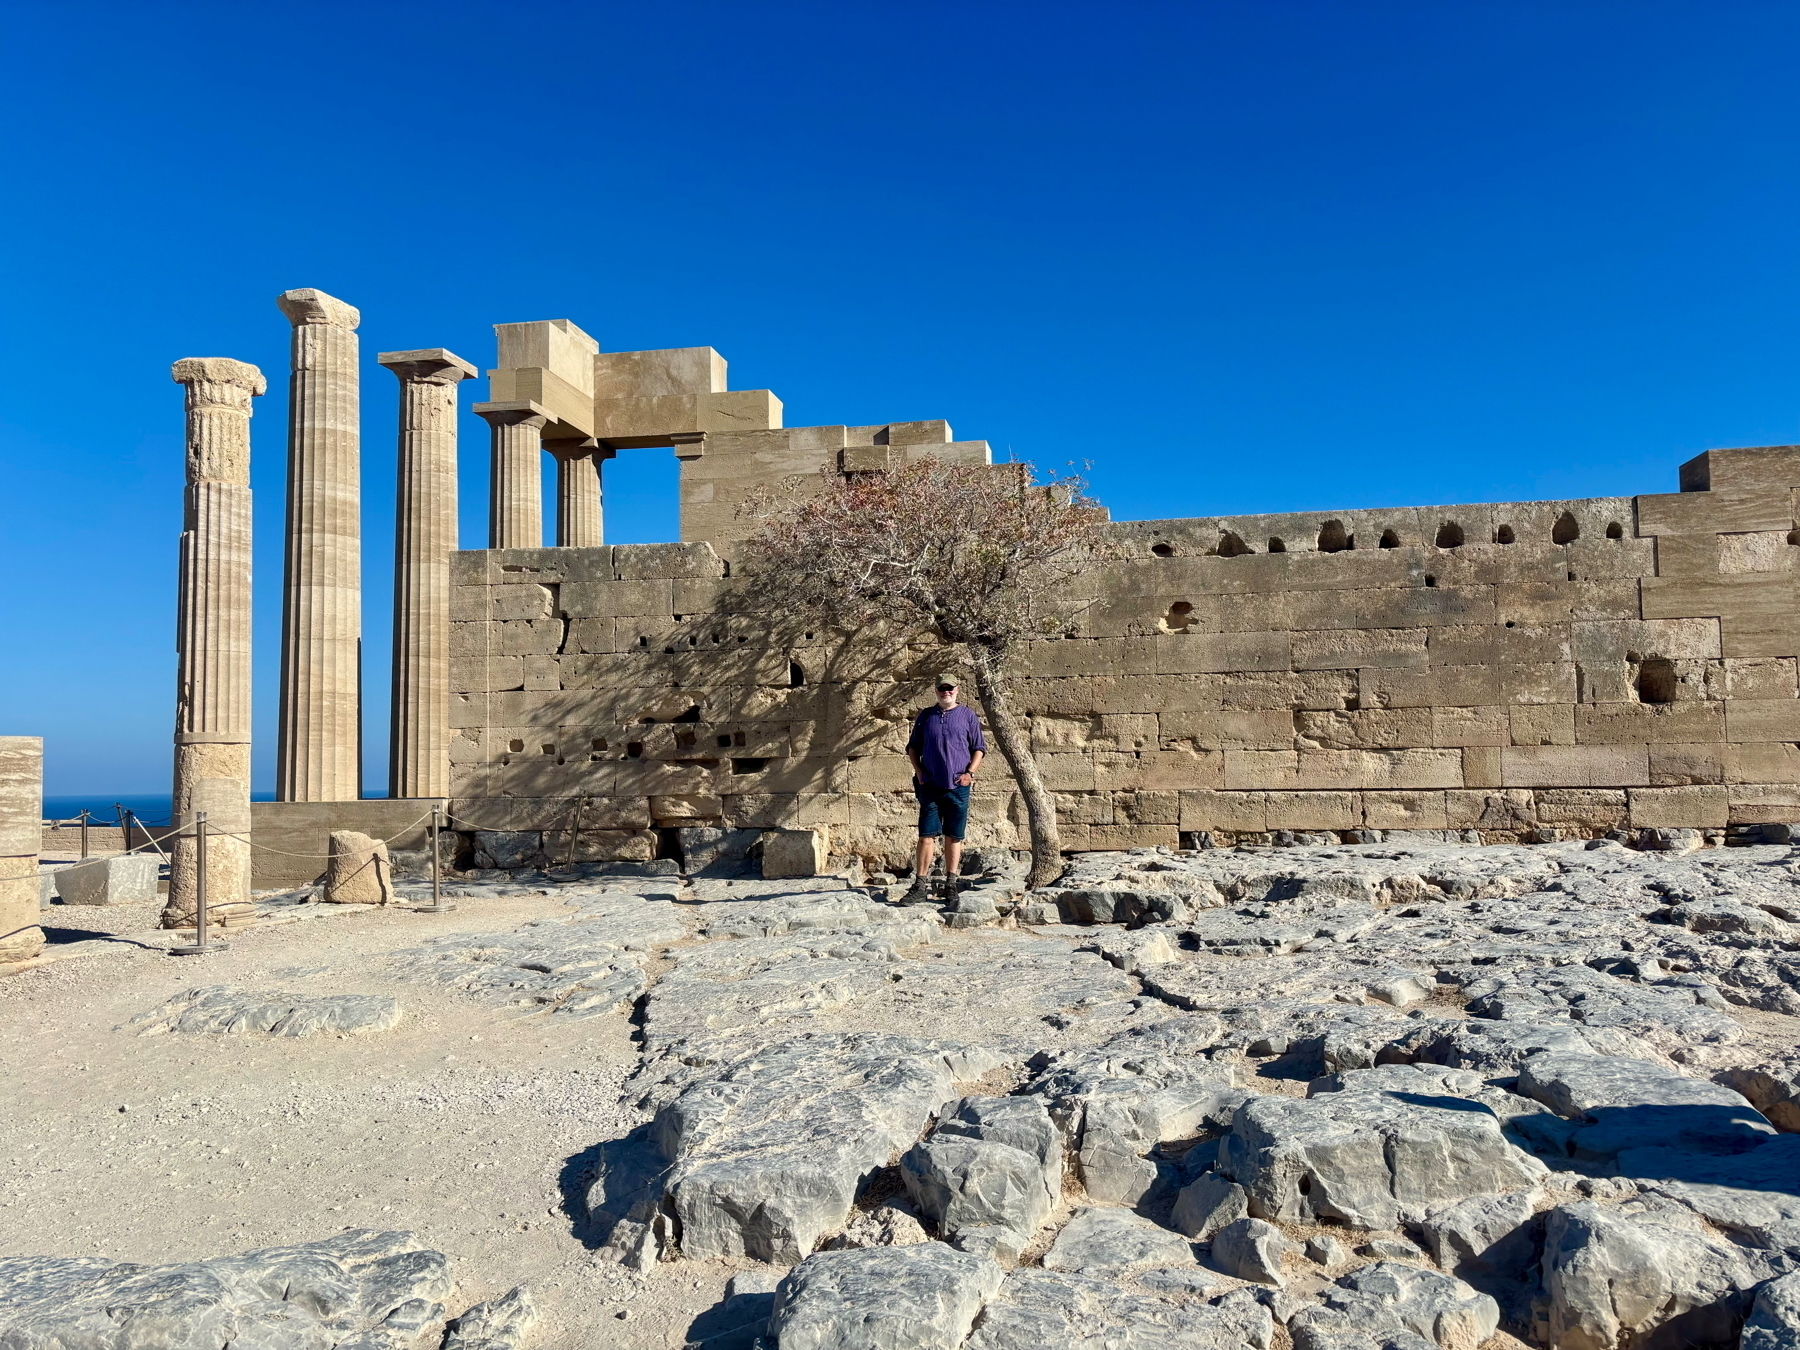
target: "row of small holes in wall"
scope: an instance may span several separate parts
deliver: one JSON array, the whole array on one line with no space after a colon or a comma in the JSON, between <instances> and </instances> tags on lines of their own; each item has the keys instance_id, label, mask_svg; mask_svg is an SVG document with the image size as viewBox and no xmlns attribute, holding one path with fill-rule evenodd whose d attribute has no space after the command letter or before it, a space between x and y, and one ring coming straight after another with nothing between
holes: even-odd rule
<instances>
[{"instance_id":1,"label":"row of small holes in wall","mask_svg":"<svg viewBox=\"0 0 1800 1350\"><path fill-rule=\"evenodd\" d=\"M758 772L766 766L767 758L749 757L734 757L731 761L735 775ZM745 743L744 732L718 735L717 744L719 748L742 747ZM596 738L591 741L592 752L589 757L591 761L602 761L609 744L606 739ZM644 748L643 742L630 742L626 744L626 757L632 759L641 758ZM555 756L558 764L566 763L565 759L557 755L556 745L544 742L539 749L545 757ZM692 748L697 740L693 734L678 734L677 741L682 748ZM525 745L523 740L515 739L509 742L509 753L524 753Z\"/></svg>"},{"instance_id":2,"label":"row of small holes in wall","mask_svg":"<svg viewBox=\"0 0 1800 1350\"><path fill-rule=\"evenodd\" d=\"M1316 551L1328 553L1351 550L1356 547L1355 538L1339 520L1329 520L1320 527ZM1447 549L1461 547L1467 542L1463 526L1450 520L1438 526L1433 542L1435 547ZM1254 554L1256 550L1235 533L1227 531L1210 555L1229 558ZM1562 546L1580 538L1580 526L1571 513L1564 512L1552 527L1552 543ZM1504 545L1516 542L1516 533L1511 525L1502 524L1494 531L1493 542ZM1377 547L1385 549L1400 547L1403 541L1393 529L1381 533ZM1174 546L1158 542L1151 547L1152 554L1159 557L1176 557ZM1270 537L1267 542L1267 553L1287 553L1287 544L1279 537ZM1605 538L1620 541L1624 536L1623 526L1617 521L1606 526ZM1789 542L1800 542L1800 529L1790 536Z\"/></svg>"}]
</instances>

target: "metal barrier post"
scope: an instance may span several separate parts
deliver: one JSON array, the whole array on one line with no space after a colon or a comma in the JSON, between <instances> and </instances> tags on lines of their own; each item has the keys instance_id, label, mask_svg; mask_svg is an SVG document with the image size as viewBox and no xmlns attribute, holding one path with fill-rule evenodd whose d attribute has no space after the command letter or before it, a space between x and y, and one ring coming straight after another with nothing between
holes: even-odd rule
<instances>
[{"instance_id":1,"label":"metal barrier post","mask_svg":"<svg viewBox=\"0 0 1800 1350\"><path fill-rule=\"evenodd\" d=\"M428 837L431 859L432 899L429 905L414 906L418 912L431 913L441 913L453 911L456 907L455 902L445 902L442 897L441 857L440 842L442 823L442 805L433 805Z\"/></svg>"},{"instance_id":2,"label":"metal barrier post","mask_svg":"<svg viewBox=\"0 0 1800 1350\"><path fill-rule=\"evenodd\" d=\"M121 832L121 851L128 854L133 851L131 841L131 812L120 803L115 803L115 812Z\"/></svg>"},{"instance_id":3,"label":"metal barrier post","mask_svg":"<svg viewBox=\"0 0 1800 1350\"><path fill-rule=\"evenodd\" d=\"M224 940L208 943L208 905L206 860L207 812L196 812L194 819L194 858L196 889L196 940L194 944L168 948L170 955L204 955L210 950L223 950L230 946Z\"/></svg>"},{"instance_id":4,"label":"metal barrier post","mask_svg":"<svg viewBox=\"0 0 1800 1350\"><path fill-rule=\"evenodd\" d=\"M89 856L89 819L90 813L87 808L82 808L79 815L81 846L80 856L85 861Z\"/></svg>"}]
</instances>

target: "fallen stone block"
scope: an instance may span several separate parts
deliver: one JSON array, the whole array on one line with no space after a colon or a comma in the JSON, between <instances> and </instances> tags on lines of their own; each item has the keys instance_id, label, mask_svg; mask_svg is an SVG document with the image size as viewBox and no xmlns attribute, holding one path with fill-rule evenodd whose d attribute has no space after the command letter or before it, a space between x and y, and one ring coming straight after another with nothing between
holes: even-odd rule
<instances>
[{"instance_id":1,"label":"fallen stone block","mask_svg":"<svg viewBox=\"0 0 1800 1350\"><path fill-rule=\"evenodd\" d=\"M1220 1170L1247 1189L1251 1215L1268 1220L1312 1222L1331 1219L1369 1230L1391 1230L1437 1206L1475 1195L1534 1188L1548 1169L1511 1143L1490 1109L1446 1089L1442 1072L1394 1067L1341 1074L1342 1089L1301 1100L1271 1096L1254 1098L1240 1108L1220 1145Z\"/></svg>"},{"instance_id":2,"label":"fallen stone block","mask_svg":"<svg viewBox=\"0 0 1800 1350\"><path fill-rule=\"evenodd\" d=\"M1248 1215L1248 1199L1243 1187L1215 1172L1207 1172L1181 1190L1175 1200L1171 1220L1176 1230L1197 1241L1207 1241L1220 1229Z\"/></svg>"},{"instance_id":3,"label":"fallen stone block","mask_svg":"<svg viewBox=\"0 0 1800 1350\"><path fill-rule=\"evenodd\" d=\"M93 906L154 903L162 860L154 854L120 854L56 869L53 875L55 891L65 904Z\"/></svg>"},{"instance_id":4,"label":"fallen stone block","mask_svg":"<svg viewBox=\"0 0 1800 1350\"><path fill-rule=\"evenodd\" d=\"M1403 1331L1445 1350L1474 1350L1497 1331L1500 1311L1495 1300L1453 1277L1411 1266L1384 1262L1348 1273L1337 1282L1339 1287L1326 1291L1323 1309L1306 1309L1289 1323L1299 1344L1301 1328L1311 1324L1332 1329L1338 1318L1349 1319L1365 1336L1379 1343L1403 1340Z\"/></svg>"},{"instance_id":5,"label":"fallen stone block","mask_svg":"<svg viewBox=\"0 0 1800 1350\"><path fill-rule=\"evenodd\" d=\"M973 1079L998 1064L997 1058L979 1048L872 1033L830 1033L803 1037L768 1048L687 1089L653 1119L652 1137L670 1167L664 1188L680 1227L682 1252L687 1257L747 1256L766 1261L801 1261L824 1234L843 1227L862 1183L914 1140L959 1079Z\"/></svg>"},{"instance_id":6,"label":"fallen stone block","mask_svg":"<svg viewBox=\"0 0 1800 1350\"><path fill-rule=\"evenodd\" d=\"M332 831L329 836L327 865L323 895L326 902L385 905L393 901L392 871L387 844L357 831Z\"/></svg>"},{"instance_id":7,"label":"fallen stone block","mask_svg":"<svg viewBox=\"0 0 1800 1350\"><path fill-rule=\"evenodd\" d=\"M1241 1279L1277 1286L1285 1283L1282 1268L1284 1259L1295 1250L1295 1245L1275 1226L1260 1219L1242 1218L1225 1225L1212 1238L1211 1249L1214 1261L1229 1274Z\"/></svg>"},{"instance_id":8,"label":"fallen stone block","mask_svg":"<svg viewBox=\"0 0 1800 1350\"><path fill-rule=\"evenodd\" d=\"M783 1350L938 1350L963 1344L984 1304L998 1291L1003 1277L1000 1268L987 1258L959 1252L939 1243L821 1252L802 1260L779 1285L769 1323L769 1338Z\"/></svg>"},{"instance_id":9,"label":"fallen stone block","mask_svg":"<svg viewBox=\"0 0 1800 1350\"><path fill-rule=\"evenodd\" d=\"M1690 1078L1650 1061L1611 1056L1547 1053L1527 1059L1521 1067L1516 1091L1545 1105L1564 1118L1583 1123L1569 1138L1574 1157L1591 1162L1611 1161L1627 1150L1643 1148L1677 1148L1701 1153L1732 1154L1756 1147L1775 1133L1774 1127L1737 1092L1706 1080Z\"/></svg>"},{"instance_id":10,"label":"fallen stone block","mask_svg":"<svg viewBox=\"0 0 1800 1350\"><path fill-rule=\"evenodd\" d=\"M1134 1289L1115 1277L1022 1268L1008 1275L998 1294L990 1299L965 1350L1198 1350L1269 1350L1273 1337L1273 1318L1248 1290L1238 1290L1213 1303L1197 1302L1191 1281L1197 1270L1163 1293L1145 1277L1137 1278Z\"/></svg>"},{"instance_id":11,"label":"fallen stone block","mask_svg":"<svg viewBox=\"0 0 1800 1350\"><path fill-rule=\"evenodd\" d=\"M1536 1192L1519 1190L1508 1194L1475 1196L1431 1211L1416 1224L1435 1262L1448 1271L1517 1274L1531 1261L1535 1246L1533 1214Z\"/></svg>"},{"instance_id":12,"label":"fallen stone block","mask_svg":"<svg viewBox=\"0 0 1800 1350\"><path fill-rule=\"evenodd\" d=\"M1043 1260L1045 1270L1078 1271L1090 1274L1127 1272L1143 1268L1179 1268L1195 1265L1194 1249L1183 1237L1123 1208L1091 1207L1078 1211L1058 1234Z\"/></svg>"},{"instance_id":13,"label":"fallen stone block","mask_svg":"<svg viewBox=\"0 0 1800 1350\"><path fill-rule=\"evenodd\" d=\"M829 849L827 832L822 829L764 831L762 845L762 876L768 879L804 878L819 876L826 872Z\"/></svg>"},{"instance_id":14,"label":"fallen stone block","mask_svg":"<svg viewBox=\"0 0 1800 1350\"><path fill-rule=\"evenodd\" d=\"M1710 1238L1697 1218L1682 1211L1628 1212L1583 1202L1554 1208L1546 1214L1542 1275L1547 1302L1547 1331L1550 1344L1575 1350L1660 1350L1733 1344L1750 1305L1750 1291L1763 1277L1743 1252Z\"/></svg>"},{"instance_id":15,"label":"fallen stone block","mask_svg":"<svg viewBox=\"0 0 1800 1350\"><path fill-rule=\"evenodd\" d=\"M1800 1350L1800 1272L1768 1282L1758 1290L1750 1315L1744 1324L1739 1343L1740 1350Z\"/></svg>"},{"instance_id":16,"label":"fallen stone block","mask_svg":"<svg viewBox=\"0 0 1800 1350\"><path fill-rule=\"evenodd\" d=\"M390 1029L399 1023L402 1008L394 998L371 995L310 996L273 991L264 993L236 990L222 985L186 990L125 1024L120 1030L134 1029L139 1034L264 1034L287 1037L327 1034L347 1035Z\"/></svg>"},{"instance_id":17,"label":"fallen stone block","mask_svg":"<svg viewBox=\"0 0 1800 1350\"><path fill-rule=\"evenodd\" d=\"M952 1135L937 1135L910 1148L901 1160L901 1172L910 1195L948 1241L954 1242L968 1230L985 1229L997 1242L996 1253L1014 1260L1049 1213L1054 1202L1040 1161L1019 1149L996 1141Z\"/></svg>"}]
</instances>

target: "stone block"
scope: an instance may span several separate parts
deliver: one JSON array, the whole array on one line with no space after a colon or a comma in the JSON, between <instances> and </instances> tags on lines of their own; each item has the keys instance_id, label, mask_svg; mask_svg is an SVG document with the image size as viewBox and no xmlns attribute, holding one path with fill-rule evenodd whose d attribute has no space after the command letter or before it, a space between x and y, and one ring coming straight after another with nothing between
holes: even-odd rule
<instances>
[{"instance_id":1,"label":"stone block","mask_svg":"<svg viewBox=\"0 0 1800 1350\"><path fill-rule=\"evenodd\" d=\"M120 854L115 856L93 859L73 866L56 869L55 888L66 905L91 905L150 904L156 900L161 861L157 854Z\"/></svg>"},{"instance_id":2,"label":"stone block","mask_svg":"<svg viewBox=\"0 0 1800 1350\"><path fill-rule=\"evenodd\" d=\"M1649 754L1651 786L1676 786L1692 784L1722 783L1726 781L1726 761L1733 748L1715 744L1676 744L1672 745L1651 745ZM1792 771L1792 776L1800 779L1800 750L1787 745L1788 754L1780 756L1777 762ZM1776 774L1744 781L1769 781L1785 776Z\"/></svg>"},{"instance_id":3,"label":"stone block","mask_svg":"<svg viewBox=\"0 0 1800 1350\"><path fill-rule=\"evenodd\" d=\"M1459 707L1430 709L1430 745L1437 747L1499 746L1511 743L1511 730L1507 708L1501 707Z\"/></svg>"},{"instance_id":4,"label":"stone block","mask_svg":"<svg viewBox=\"0 0 1800 1350\"><path fill-rule=\"evenodd\" d=\"M1291 749L1295 738L1295 715L1285 710L1250 710L1220 709L1202 712L1188 711L1167 712L1161 715L1159 732L1163 742L1181 740L1203 749Z\"/></svg>"},{"instance_id":5,"label":"stone block","mask_svg":"<svg viewBox=\"0 0 1800 1350\"><path fill-rule=\"evenodd\" d=\"M1210 634L1189 634L1143 639L1152 645L1146 653L1152 663L1146 672L1166 675L1247 671L1283 671L1290 665L1290 638L1284 632L1241 632ZM1107 667L1102 666L1087 673L1100 674L1112 673Z\"/></svg>"},{"instance_id":6,"label":"stone block","mask_svg":"<svg viewBox=\"0 0 1800 1350\"><path fill-rule=\"evenodd\" d=\"M1426 632L1422 629L1372 631L1354 630L1292 633L1292 665L1295 670L1324 669L1390 670L1423 669L1428 661Z\"/></svg>"},{"instance_id":7,"label":"stone block","mask_svg":"<svg viewBox=\"0 0 1800 1350\"><path fill-rule=\"evenodd\" d=\"M1373 630L1460 625L1492 625L1495 621L1495 590L1488 586L1440 586L1360 591L1353 593L1354 622L1360 627Z\"/></svg>"},{"instance_id":8,"label":"stone block","mask_svg":"<svg viewBox=\"0 0 1800 1350\"><path fill-rule=\"evenodd\" d=\"M390 858L387 844L357 831L335 830L330 832L323 898L330 903L350 903L384 905L392 901L393 895Z\"/></svg>"},{"instance_id":9,"label":"stone block","mask_svg":"<svg viewBox=\"0 0 1800 1350\"><path fill-rule=\"evenodd\" d=\"M1800 786L1793 783L1728 785L1729 823L1734 825L1784 823L1800 820Z\"/></svg>"},{"instance_id":10,"label":"stone block","mask_svg":"<svg viewBox=\"0 0 1800 1350\"><path fill-rule=\"evenodd\" d=\"M1298 751L1261 751L1227 750L1222 752L1223 760L1222 788L1239 790L1298 787Z\"/></svg>"},{"instance_id":11,"label":"stone block","mask_svg":"<svg viewBox=\"0 0 1800 1350\"><path fill-rule=\"evenodd\" d=\"M1509 583L1496 586L1496 618L1503 623L1509 621L1521 626L1561 624L1579 620L1604 619L1634 619L1640 617L1638 590L1641 583L1634 580L1609 580L1605 581L1569 581L1558 583Z\"/></svg>"},{"instance_id":12,"label":"stone block","mask_svg":"<svg viewBox=\"0 0 1800 1350\"><path fill-rule=\"evenodd\" d=\"M1504 773L1501 747L1465 747L1462 751L1463 776L1462 787L1498 787L1503 785Z\"/></svg>"},{"instance_id":13,"label":"stone block","mask_svg":"<svg viewBox=\"0 0 1800 1350\"><path fill-rule=\"evenodd\" d=\"M1298 749L1354 749L1395 748L1426 745L1431 740L1431 712L1426 709L1359 709L1351 711L1338 710L1298 711L1288 714L1293 724L1293 741Z\"/></svg>"},{"instance_id":14,"label":"stone block","mask_svg":"<svg viewBox=\"0 0 1800 1350\"><path fill-rule=\"evenodd\" d=\"M829 833L825 828L771 831L764 833L762 851L762 870L765 878L780 879L818 876L826 871L829 848Z\"/></svg>"},{"instance_id":15,"label":"stone block","mask_svg":"<svg viewBox=\"0 0 1800 1350\"><path fill-rule=\"evenodd\" d=\"M1574 746L1505 747L1501 750L1503 786L1512 787L1597 787L1642 785L1648 783L1648 752L1643 746L1609 745L1578 745Z\"/></svg>"},{"instance_id":16,"label":"stone block","mask_svg":"<svg viewBox=\"0 0 1800 1350\"><path fill-rule=\"evenodd\" d=\"M1509 709L1510 738L1513 744L1523 746L1570 745L1575 743L1574 708L1567 704L1542 704L1538 705L1515 705Z\"/></svg>"},{"instance_id":17,"label":"stone block","mask_svg":"<svg viewBox=\"0 0 1800 1350\"><path fill-rule=\"evenodd\" d=\"M1503 701L1513 705L1572 704L1577 701L1578 669L1574 663L1506 665L1499 668L1500 690Z\"/></svg>"},{"instance_id":18,"label":"stone block","mask_svg":"<svg viewBox=\"0 0 1800 1350\"><path fill-rule=\"evenodd\" d=\"M1734 743L1784 741L1800 741L1800 699L1777 699L1765 700L1731 699L1725 706L1725 738Z\"/></svg>"},{"instance_id":19,"label":"stone block","mask_svg":"<svg viewBox=\"0 0 1800 1350\"><path fill-rule=\"evenodd\" d=\"M1793 623L1791 617L1776 613L1751 615L1725 615L1720 618L1722 652L1726 658L1769 658L1790 657L1800 654L1800 628Z\"/></svg>"},{"instance_id":20,"label":"stone block","mask_svg":"<svg viewBox=\"0 0 1800 1350\"><path fill-rule=\"evenodd\" d=\"M1179 846L1178 831L1175 825L1114 824L1087 826L1087 851L1110 851L1163 846L1172 849Z\"/></svg>"},{"instance_id":21,"label":"stone block","mask_svg":"<svg viewBox=\"0 0 1800 1350\"><path fill-rule=\"evenodd\" d=\"M561 613L572 618L590 618L651 617L669 623L674 612L673 583L667 579L604 580L590 583L563 585L560 594Z\"/></svg>"},{"instance_id":22,"label":"stone block","mask_svg":"<svg viewBox=\"0 0 1800 1350\"><path fill-rule=\"evenodd\" d=\"M1266 806L1266 794L1259 792L1195 790L1179 792L1181 831L1213 829L1244 833L1261 833L1269 828Z\"/></svg>"},{"instance_id":23,"label":"stone block","mask_svg":"<svg viewBox=\"0 0 1800 1350\"><path fill-rule=\"evenodd\" d=\"M1796 697L1796 661L1792 658L1732 658L1724 660L1725 692L1731 700L1790 700Z\"/></svg>"},{"instance_id":24,"label":"stone block","mask_svg":"<svg viewBox=\"0 0 1800 1350\"><path fill-rule=\"evenodd\" d=\"M1614 703L1584 704L1574 710L1576 738L1580 745L1628 745L1658 743L1703 743L1724 741L1726 732L1727 705L1719 702L1684 702L1652 704L1618 702ZM1793 707L1800 714L1800 700L1793 701ZM1794 720L1800 738L1800 716ZM1778 739L1773 737L1759 736L1744 739Z\"/></svg>"},{"instance_id":25,"label":"stone block","mask_svg":"<svg viewBox=\"0 0 1800 1350\"><path fill-rule=\"evenodd\" d=\"M1628 796L1624 790L1588 790L1548 789L1535 792L1536 816L1541 823L1549 825L1568 825L1599 829L1620 828L1628 821Z\"/></svg>"},{"instance_id":26,"label":"stone block","mask_svg":"<svg viewBox=\"0 0 1800 1350\"><path fill-rule=\"evenodd\" d=\"M1470 829L1500 831L1516 831L1534 827L1538 822L1533 793L1523 790L1481 791L1448 791L1444 795L1446 828L1454 830ZM1623 807L1623 795L1619 794L1621 811Z\"/></svg>"},{"instance_id":27,"label":"stone block","mask_svg":"<svg viewBox=\"0 0 1800 1350\"><path fill-rule=\"evenodd\" d=\"M1800 782L1800 746L1787 742L1728 745L1722 748L1724 763L1724 781L1735 784Z\"/></svg>"},{"instance_id":28,"label":"stone block","mask_svg":"<svg viewBox=\"0 0 1800 1350\"><path fill-rule=\"evenodd\" d=\"M1178 746L1165 750L1152 750L1135 754L1100 751L1092 754L1093 786L1101 790L1202 788L1222 786L1223 752L1197 751Z\"/></svg>"},{"instance_id":29,"label":"stone block","mask_svg":"<svg viewBox=\"0 0 1800 1350\"><path fill-rule=\"evenodd\" d=\"M1425 829L1436 830L1449 828L1446 806L1446 794L1441 791L1368 791L1363 794L1364 825L1371 829Z\"/></svg>"},{"instance_id":30,"label":"stone block","mask_svg":"<svg viewBox=\"0 0 1800 1350\"><path fill-rule=\"evenodd\" d=\"M1462 755L1455 749L1392 749L1388 750L1299 751L1294 780L1298 785L1322 789L1389 788L1439 789L1464 786Z\"/></svg>"},{"instance_id":31,"label":"stone block","mask_svg":"<svg viewBox=\"0 0 1800 1350\"><path fill-rule=\"evenodd\" d=\"M1267 793L1265 811L1266 829L1321 830L1337 830L1362 828L1361 797L1355 792L1296 791Z\"/></svg>"},{"instance_id":32,"label":"stone block","mask_svg":"<svg viewBox=\"0 0 1800 1350\"><path fill-rule=\"evenodd\" d=\"M650 812L656 825L669 827L685 825L691 822L720 819L722 815L722 802L718 796L703 792L673 792L650 795Z\"/></svg>"},{"instance_id":33,"label":"stone block","mask_svg":"<svg viewBox=\"0 0 1800 1350\"><path fill-rule=\"evenodd\" d=\"M1435 665L1528 664L1555 664L1572 660L1571 628L1566 624L1521 625L1510 628L1492 624L1477 626L1453 626L1436 628L1429 634L1428 647L1430 662Z\"/></svg>"},{"instance_id":34,"label":"stone block","mask_svg":"<svg viewBox=\"0 0 1800 1350\"><path fill-rule=\"evenodd\" d=\"M1428 669L1400 670L1363 668L1360 672L1360 695L1362 706L1372 708L1421 707L1429 708L1494 706L1508 701L1502 690L1499 666L1434 666Z\"/></svg>"},{"instance_id":35,"label":"stone block","mask_svg":"<svg viewBox=\"0 0 1800 1350\"><path fill-rule=\"evenodd\" d=\"M1635 827L1680 827L1701 828L1726 826L1729 818L1728 790L1723 786L1683 786L1679 787L1635 788L1628 791L1629 823Z\"/></svg>"},{"instance_id":36,"label":"stone block","mask_svg":"<svg viewBox=\"0 0 1800 1350\"><path fill-rule=\"evenodd\" d=\"M1679 619L1591 621L1573 623L1570 628L1572 660L1584 664L1608 661L1635 661L1647 656L1656 656L1668 659L1695 659L1716 658L1721 655L1720 637L1717 620L1712 618L1685 618Z\"/></svg>"}]
</instances>

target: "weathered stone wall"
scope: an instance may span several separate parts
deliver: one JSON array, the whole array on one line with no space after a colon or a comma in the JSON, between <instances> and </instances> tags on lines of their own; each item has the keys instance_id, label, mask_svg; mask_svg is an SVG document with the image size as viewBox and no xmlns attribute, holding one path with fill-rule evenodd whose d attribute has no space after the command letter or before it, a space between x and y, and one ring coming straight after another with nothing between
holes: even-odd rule
<instances>
[{"instance_id":1,"label":"weathered stone wall","mask_svg":"<svg viewBox=\"0 0 1800 1350\"><path fill-rule=\"evenodd\" d=\"M1033 645L1023 699L1061 814L1066 845L1081 850L1178 843L1182 831L1476 829L1492 840L1648 826L1721 827L1800 818L1796 507L1800 446L1710 452L1682 468L1683 493L1580 501L1411 508L1114 524L1124 558L1095 573L1077 636ZM683 448L683 535L718 543L467 552L455 555L453 788L461 815L503 828L568 830L579 808L581 856L645 857L660 826L829 827L833 853L897 860L908 848L913 818L903 746L911 711L925 704L941 658L898 642L844 644L820 634L776 642L765 618L715 614L741 521L735 505L758 484L832 463L852 472L921 442L985 458L938 423L895 428L814 428L706 435ZM972 840L1022 846L1022 809L997 755L978 785Z\"/></svg>"}]
</instances>

